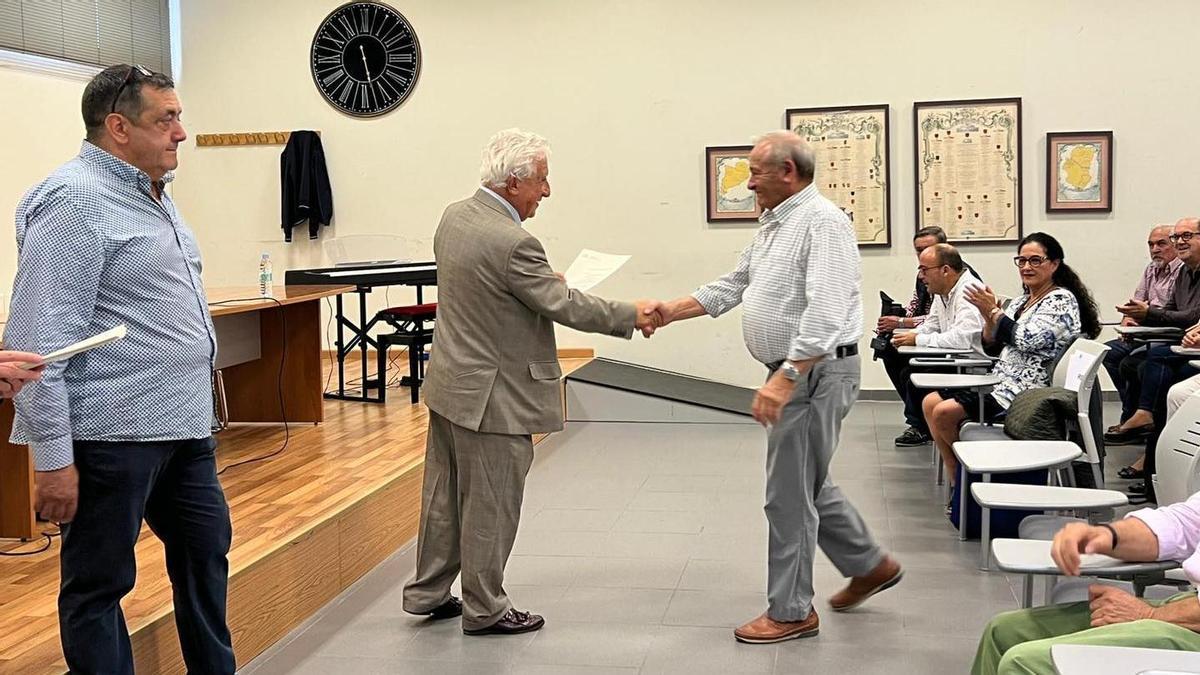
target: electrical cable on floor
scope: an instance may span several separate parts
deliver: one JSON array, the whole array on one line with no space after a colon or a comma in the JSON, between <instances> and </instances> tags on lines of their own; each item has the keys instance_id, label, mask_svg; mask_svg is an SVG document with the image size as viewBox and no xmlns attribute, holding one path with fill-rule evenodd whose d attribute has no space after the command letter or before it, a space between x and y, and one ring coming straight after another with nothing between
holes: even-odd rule
<instances>
[{"instance_id":1,"label":"electrical cable on floor","mask_svg":"<svg viewBox=\"0 0 1200 675\"><path fill-rule=\"evenodd\" d=\"M61 535L61 524L57 531L49 532L43 531L39 533L45 540L44 544L36 550L20 552L0 551L0 556L7 557L22 557L36 555L45 552L50 549L53 543L53 539ZM0 538L1 539L14 539L12 538ZM35 540L30 540L27 544Z\"/></svg>"},{"instance_id":2,"label":"electrical cable on floor","mask_svg":"<svg viewBox=\"0 0 1200 675\"><path fill-rule=\"evenodd\" d=\"M217 306L243 302L260 302L266 300L273 301L280 310L282 345L279 367L277 375L277 390L281 417L284 429L284 439L282 445L277 449L261 456L249 458L228 464L217 471L218 477L230 469L252 463L264 461L277 456L284 452L290 442L290 427L287 419L285 406L283 380L283 372L286 364L287 346L287 334L286 317L283 303L271 297L248 298L232 299L213 303L209 306Z\"/></svg>"}]
</instances>

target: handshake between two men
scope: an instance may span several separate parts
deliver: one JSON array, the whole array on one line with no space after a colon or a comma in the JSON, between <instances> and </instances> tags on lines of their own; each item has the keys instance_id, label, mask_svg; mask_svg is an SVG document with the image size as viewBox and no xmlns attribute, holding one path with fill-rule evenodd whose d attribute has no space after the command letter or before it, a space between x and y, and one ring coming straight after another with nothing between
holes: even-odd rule
<instances>
[{"instance_id":1,"label":"handshake between two men","mask_svg":"<svg viewBox=\"0 0 1200 675\"><path fill-rule=\"evenodd\" d=\"M667 302L645 299L634 302L637 310L635 327L647 338L651 337L657 330L675 321L696 317L707 314L704 308L694 297L686 296Z\"/></svg>"}]
</instances>

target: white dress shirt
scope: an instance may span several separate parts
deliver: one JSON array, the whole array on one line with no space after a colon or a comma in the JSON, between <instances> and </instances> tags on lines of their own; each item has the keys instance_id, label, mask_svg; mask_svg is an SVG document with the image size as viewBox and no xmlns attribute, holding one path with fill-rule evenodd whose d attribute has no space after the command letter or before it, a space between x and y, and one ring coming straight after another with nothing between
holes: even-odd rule
<instances>
[{"instance_id":1,"label":"white dress shirt","mask_svg":"<svg viewBox=\"0 0 1200 675\"><path fill-rule=\"evenodd\" d=\"M968 287L980 287L984 285L969 271L964 268L960 278L946 297L935 295L925 321L914 330L917 346L924 347L960 349L970 349L980 354L984 354L981 341L984 320L979 310L966 299L965 292Z\"/></svg>"}]
</instances>

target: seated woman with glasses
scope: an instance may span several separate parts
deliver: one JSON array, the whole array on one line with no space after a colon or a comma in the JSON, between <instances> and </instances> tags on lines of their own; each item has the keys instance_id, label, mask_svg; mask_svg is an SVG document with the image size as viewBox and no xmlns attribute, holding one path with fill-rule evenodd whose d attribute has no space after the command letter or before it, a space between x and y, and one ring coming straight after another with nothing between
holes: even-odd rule
<instances>
[{"instance_id":1,"label":"seated woman with glasses","mask_svg":"<svg viewBox=\"0 0 1200 675\"><path fill-rule=\"evenodd\" d=\"M966 297L984 316L983 340L985 347L1003 346L999 358L991 372L1002 379L991 393L984 395L983 406L985 417L993 421L1002 417L1016 395L1025 390L1050 385L1048 366L1065 347L1071 338L1080 333L1093 338L1100 333L1098 310L1089 291L1074 271L1065 263L1063 250L1057 239L1038 231L1021 240L1015 261L1025 293L1002 309L990 287L967 289ZM969 413L980 409L979 394L966 390L944 390L928 394L923 401L924 414L935 443L952 481L956 481L957 463L951 447L959 439L959 427Z\"/></svg>"}]
</instances>

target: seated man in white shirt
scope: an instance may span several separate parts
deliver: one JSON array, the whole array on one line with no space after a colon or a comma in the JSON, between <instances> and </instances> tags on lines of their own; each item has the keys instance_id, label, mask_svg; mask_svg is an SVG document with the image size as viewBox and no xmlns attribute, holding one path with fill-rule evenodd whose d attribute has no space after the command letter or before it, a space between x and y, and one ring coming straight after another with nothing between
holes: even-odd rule
<instances>
[{"instance_id":1,"label":"seated man in white shirt","mask_svg":"<svg viewBox=\"0 0 1200 675\"><path fill-rule=\"evenodd\" d=\"M1162 601L1144 601L1115 586L1095 584L1089 587L1089 601L1039 607L1002 613L993 618L983 632L971 675L1008 675L1055 672L1050 654L1054 644L1083 644L1200 651L1200 602L1194 589ZM1112 523L1097 525L1071 523L1057 533L1050 553L1064 575L1079 576L1081 553L1098 553L1133 562L1177 560L1194 586L1200 581L1200 492L1185 501L1156 509L1142 509Z\"/></svg>"},{"instance_id":2,"label":"seated man in white shirt","mask_svg":"<svg viewBox=\"0 0 1200 675\"><path fill-rule=\"evenodd\" d=\"M940 243L924 249L919 256L918 276L934 296L929 313L923 322L910 332L896 334L891 342L895 347L913 346L954 349L969 349L983 356L981 338L984 322L981 313L964 298L964 290L970 286L982 287L982 282L965 266L957 249L950 244ZM897 446L920 446L929 441L929 432L922 414L922 398L928 392L913 388L906 375L901 393L907 418L920 420L921 427L914 426L895 441Z\"/></svg>"}]
</instances>

